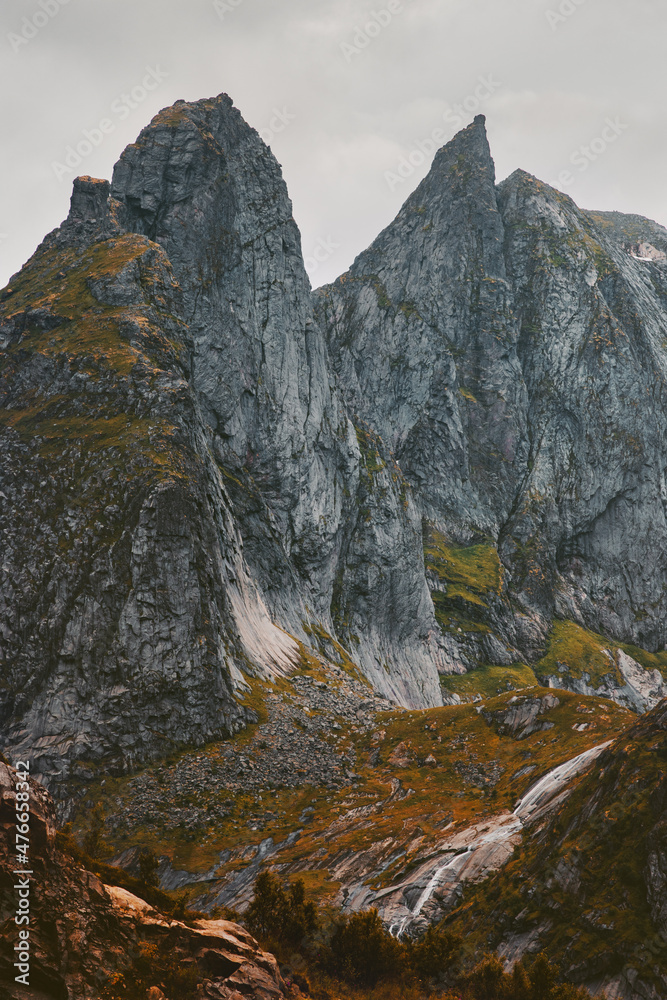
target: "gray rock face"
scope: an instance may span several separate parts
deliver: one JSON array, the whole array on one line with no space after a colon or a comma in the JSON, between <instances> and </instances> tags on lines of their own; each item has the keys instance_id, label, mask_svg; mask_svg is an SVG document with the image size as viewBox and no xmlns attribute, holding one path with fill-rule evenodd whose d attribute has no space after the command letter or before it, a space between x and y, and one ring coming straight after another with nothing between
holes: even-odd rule
<instances>
[{"instance_id":1,"label":"gray rock face","mask_svg":"<svg viewBox=\"0 0 667 1000\"><path fill-rule=\"evenodd\" d=\"M665 646L666 559L665 478L665 353L667 270L663 256L667 230L636 217L581 212L568 198L519 170L497 188L481 116L436 155L432 170L386 229L343 277L316 295L336 370L351 403L387 443L414 491L424 516L451 539L469 543L483 536L497 546L503 563L512 609L506 616L505 643L533 660L554 613L596 630L656 650Z\"/></svg>"},{"instance_id":2,"label":"gray rock face","mask_svg":"<svg viewBox=\"0 0 667 1000\"><path fill-rule=\"evenodd\" d=\"M415 706L440 703L437 666L441 643L423 571L420 518L404 479L379 440L351 419L330 371L325 341L315 321L290 202L274 157L225 97L163 111L121 157L112 182L76 179L69 219L47 239L2 295L0 322L2 423L0 462L3 499L2 636L2 729L7 745L32 757L54 787L70 775L85 780L92 764L123 769L181 743L200 743L236 730L253 714L240 703L249 687L242 673L266 678L292 669L310 644L337 661L356 664L376 688L396 701Z\"/></svg>"},{"instance_id":3,"label":"gray rock face","mask_svg":"<svg viewBox=\"0 0 667 1000\"><path fill-rule=\"evenodd\" d=\"M438 673L462 672L482 662L508 663L540 657L554 614L654 650L664 646L667 607L664 424L667 231L638 217L583 213L568 199L520 171L497 188L482 117L445 146L394 222L335 284L312 298L285 184L272 154L224 96L163 110L123 154L110 182L84 177L75 182L70 214L0 295L1 660L0 724L7 746L32 756L49 781L89 777L95 765L123 769L179 745L219 738L251 719L248 683L292 670L310 649L347 668L357 667L379 693L409 707L441 704ZM628 680L640 709L663 691L659 676Z\"/></svg>"},{"instance_id":4,"label":"gray rock face","mask_svg":"<svg viewBox=\"0 0 667 1000\"><path fill-rule=\"evenodd\" d=\"M244 544L244 557L270 611L281 627L307 642L309 625L319 627L345 644L376 688L406 704L425 705L440 701L435 664L439 645L420 552L421 524L399 471L384 458L382 442L366 441L366 431L354 425L333 382L324 338L314 320L298 231L278 163L254 130L248 127L226 97L190 105L180 103L160 114L125 152L114 170L112 194L124 206L119 215L125 227L145 234L164 248L178 277L193 343L193 384L204 419L210 452L226 477Z\"/></svg>"},{"instance_id":5,"label":"gray rock face","mask_svg":"<svg viewBox=\"0 0 667 1000\"><path fill-rule=\"evenodd\" d=\"M667 684L658 669L648 670L619 648L615 653L615 658L609 652L610 667L616 667L603 680L602 684L594 684L590 675L586 674L580 678L575 678L568 674L564 677L552 675L541 680L551 688L564 688L582 694L608 698L625 707L640 714L655 708L667 695Z\"/></svg>"},{"instance_id":6,"label":"gray rock face","mask_svg":"<svg viewBox=\"0 0 667 1000\"><path fill-rule=\"evenodd\" d=\"M353 403L385 439L410 482L419 490L421 508L469 539L472 529L497 534L508 517L528 454L526 427L527 394L516 349L518 333L503 251L504 227L497 203L494 170L481 118L437 153L431 172L408 199L396 219L356 261L348 273L318 294L336 368Z\"/></svg>"}]
</instances>

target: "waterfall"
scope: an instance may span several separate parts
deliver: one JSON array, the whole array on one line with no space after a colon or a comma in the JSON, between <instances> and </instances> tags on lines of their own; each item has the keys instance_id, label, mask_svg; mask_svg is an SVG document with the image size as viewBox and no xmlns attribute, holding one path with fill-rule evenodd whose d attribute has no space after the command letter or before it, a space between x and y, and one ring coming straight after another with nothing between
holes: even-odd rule
<instances>
[{"instance_id":1,"label":"waterfall","mask_svg":"<svg viewBox=\"0 0 667 1000\"><path fill-rule=\"evenodd\" d=\"M512 814L498 824L484 831L465 849L449 856L433 873L413 908L401 921L390 926L390 933L399 938L416 919L448 872L458 876L470 863L474 855L484 847L507 842L529 822L540 811L550 804L573 778L579 774L609 746L612 740L584 752L555 768L536 782L517 803Z\"/></svg>"}]
</instances>

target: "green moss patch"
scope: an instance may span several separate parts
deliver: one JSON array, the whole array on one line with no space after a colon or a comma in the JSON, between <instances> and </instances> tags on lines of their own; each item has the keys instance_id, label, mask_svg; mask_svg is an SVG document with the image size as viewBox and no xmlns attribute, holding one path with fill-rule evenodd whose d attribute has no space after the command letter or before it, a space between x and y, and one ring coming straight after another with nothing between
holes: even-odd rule
<instances>
[{"instance_id":1,"label":"green moss patch","mask_svg":"<svg viewBox=\"0 0 667 1000\"><path fill-rule=\"evenodd\" d=\"M502 569L496 546L489 544L480 544L464 547L449 543L443 534L431 527L425 539L424 550L426 568L435 573L442 581L447 583L447 597L452 598L458 596L470 603L485 606L485 598L491 591L500 595L502 588Z\"/></svg>"},{"instance_id":2,"label":"green moss patch","mask_svg":"<svg viewBox=\"0 0 667 1000\"><path fill-rule=\"evenodd\" d=\"M546 654L535 666L535 672L538 677L558 676L567 674L576 679L583 679L587 674L589 684L594 687L600 687L610 677L623 687L623 679L613 656L614 645L603 637L569 621L555 621Z\"/></svg>"},{"instance_id":3,"label":"green moss patch","mask_svg":"<svg viewBox=\"0 0 667 1000\"><path fill-rule=\"evenodd\" d=\"M449 692L457 694L464 700L468 701L478 696L485 698L493 697L507 691L515 691L539 685L532 667L522 664L517 664L510 666L485 665L463 675L452 675L443 678L441 682L443 688Z\"/></svg>"}]
</instances>

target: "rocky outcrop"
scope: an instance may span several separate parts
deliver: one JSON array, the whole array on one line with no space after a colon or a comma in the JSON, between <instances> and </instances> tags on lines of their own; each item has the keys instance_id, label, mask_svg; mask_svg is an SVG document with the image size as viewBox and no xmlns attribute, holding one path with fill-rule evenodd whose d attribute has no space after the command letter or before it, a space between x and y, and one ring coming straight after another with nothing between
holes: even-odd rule
<instances>
[{"instance_id":1,"label":"rocky outcrop","mask_svg":"<svg viewBox=\"0 0 667 1000\"><path fill-rule=\"evenodd\" d=\"M480 614L480 602L469 599L464 609L477 628L459 627L458 632L490 630L506 649L534 660L555 614L609 635L653 650L664 648L666 566L663 553L667 533L664 505L667 270L662 256L667 231L645 219L580 211L569 198L519 170L497 187L482 116L437 153L430 173L408 199L396 218L336 283L317 292L335 368L351 403L386 442L412 487L424 517L451 541L467 544L491 541L499 549L510 604L500 624ZM450 655L468 663L471 641L458 635L449 614L445 618ZM633 252L643 239L657 251L643 256Z\"/></svg>"},{"instance_id":2,"label":"rocky outcrop","mask_svg":"<svg viewBox=\"0 0 667 1000\"><path fill-rule=\"evenodd\" d=\"M667 683L658 669L648 669L644 667L621 649L617 649L613 655L609 651L610 670L601 683L585 673L581 678L574 678L566 671L558 675L550 675L544 678L544 683L553 688L562 688L584 694L607 698L640 714L657 706L667 695Z\"/></svg>"},{"instance_id":3,"label":"rocky outcrop","mask_svg":"<svg viewBox=\"0 0 667 1000\"><path fill-rule=\"evenodd\" d=\"M7 1000L23 1000L30 997L40 1000L97 1000L100 996L123 995L127 983L138 983L159 997L168 996L176 982L187 983L196 999L237 1000L242 996L264 1000L280 1000L287 992L274 957L260 950L255 940L239 925L222 920L196 920L188 924L165 915L125 889L103 884L97 876L79 866L55 847L54 802L42 786L30 779L29 828L30 895L29 922L18 927L14 920L17 905L15 788L20 777L14 769L0 762L0 989ZM12 968L20 929L28 931L28 982L16 982L16 975L26 975Z\"/></svg>"}]
</instances>

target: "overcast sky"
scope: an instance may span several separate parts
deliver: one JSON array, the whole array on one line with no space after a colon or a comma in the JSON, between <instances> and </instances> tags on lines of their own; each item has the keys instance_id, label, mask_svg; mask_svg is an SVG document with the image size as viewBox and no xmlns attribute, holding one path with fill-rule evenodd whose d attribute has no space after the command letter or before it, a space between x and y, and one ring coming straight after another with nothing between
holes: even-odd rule
<instances>
[{"instance_id":1,"label":"overcast sky","mask_svg":"<svg viewBox=\"0 0 667 1000\"><path fill-rule=\"evenodd\" d=\"M499 180L519 166L569 193L582 207L639 213L667 225L666 0L66 0L0 0L3 156L0 213L0 288L67 213L73 176L82 173L109 178L118 155L158 110L180 98L194 100L227 91L248 122L262 132L283 167L314 286L337 277L391 219L428 168L433 136L440 145L478 113L484 112ZM83 143L81 164L66 163L67 149ZM100 144L87 152L85 130ZM107 133L94 131L105 118Z\"/></svg>"}]
</instances>

